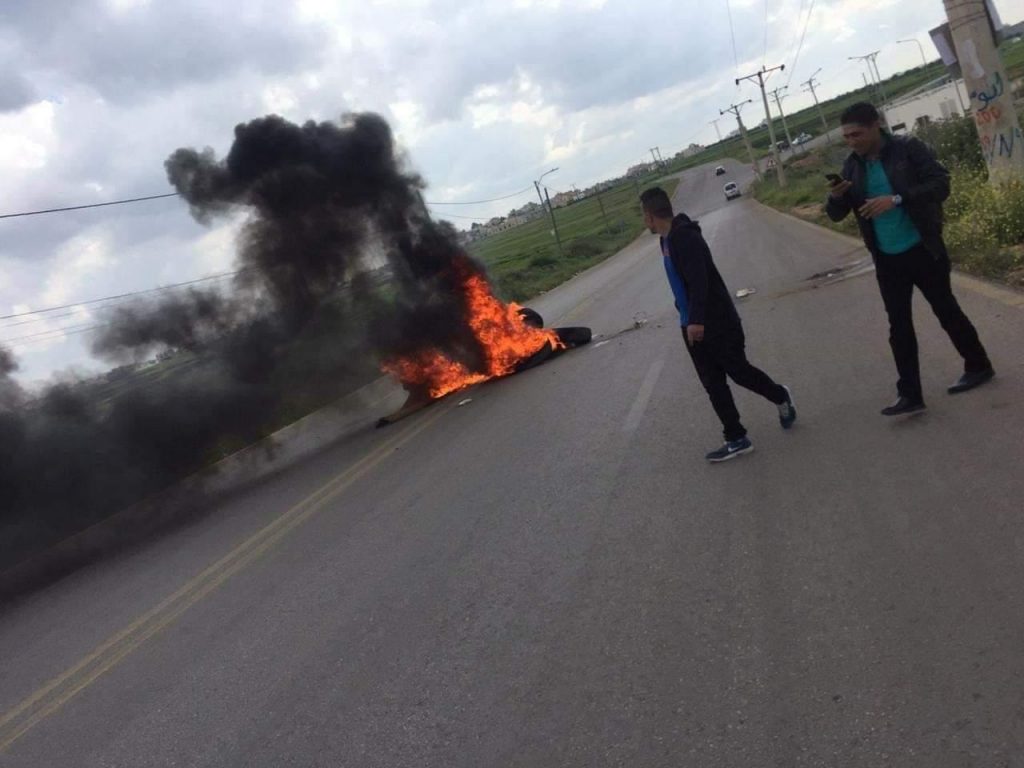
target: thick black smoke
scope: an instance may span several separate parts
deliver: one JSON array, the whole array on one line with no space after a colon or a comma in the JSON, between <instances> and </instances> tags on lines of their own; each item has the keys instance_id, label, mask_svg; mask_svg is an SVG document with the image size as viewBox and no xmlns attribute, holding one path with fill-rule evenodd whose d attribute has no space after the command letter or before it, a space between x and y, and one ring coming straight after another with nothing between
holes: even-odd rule
<instances>
[{"instance_id":1,"label":"thick black smoke","mask_svg":"<svg viewBox=\"0 0 1024 768\"><path fill-rule=\"evenodd\" d=\"M120 363L137 362L158 354L164 361L152 376L136 371L122 380L64 382L28 402L11 378L15 362L0 349L0 534L0 566L22 547L71 532L173 483L284 423L334 399L374 374L379 361L431 346L478 371L483 358L465 322L461 281L483 269L459 249L452 227L431 220L422 201L423 180L403 167L387 123L377 115L359 114L337 122L294 124L274 115L236 126L234 143L224 160L209 150L179 149L166 160L167 175L201 223L241 211L248 215L238 246L238 271L229 291L193 290L153 302L123 305L109 313L91 348L101 358Z\"/></svg>"}]
</instances>

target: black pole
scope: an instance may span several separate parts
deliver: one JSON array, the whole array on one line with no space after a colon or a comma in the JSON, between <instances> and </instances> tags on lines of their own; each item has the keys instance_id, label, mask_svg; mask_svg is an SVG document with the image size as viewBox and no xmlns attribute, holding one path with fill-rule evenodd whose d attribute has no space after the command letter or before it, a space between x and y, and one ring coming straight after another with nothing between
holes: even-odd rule
<instances>
[{"instance_id":1,"label":"black pole","mask_svg":"<svg viewBox=\"0 0 1024 768\"><path fill-rule=\"evenodd\" d=\"M538 181L534 181L535 186L542 209L544 208L544 200L541 194Z\"/></svg>"},{"instance_id":2,"label":"black pole","mask_svg":"<svg viewBox=\"0 0 1024 768\"><path fill-rule=\"evenodd\" d=\"M564 257L562 250L562 246L553 209L551 205L548 190L545 186L544 193L551 219L554 233L560 257Z\"/></svg>"},{"instance_id":3,"label":"black pole","mask_svg":"<svg viewBox=\"0 0 1024 768\"><path fill-rule=\"evenodd\" d=\"M611 232L606 213L603 203L600 191L597 191L596 195L601 212L605 227L606 232L610 234Z\"/></svg>"}]
</instances>

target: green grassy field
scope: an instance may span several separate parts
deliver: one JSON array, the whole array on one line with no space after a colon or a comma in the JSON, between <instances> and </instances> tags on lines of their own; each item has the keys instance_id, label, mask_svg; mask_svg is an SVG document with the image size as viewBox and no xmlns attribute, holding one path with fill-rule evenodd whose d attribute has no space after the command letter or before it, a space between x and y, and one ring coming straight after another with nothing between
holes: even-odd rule
<instances>
[{"instance_id":1,"label":"green grassy field","mask_svg":"<svg viewBox=\"0 0 1024 768\"><path fill-rule=\"evenodd\" d=\"M614 254L642 233L643 227L638 192L656 182L653 177L626 183L594 196L554 210L562 245L560 252L553 235L550 217L546 216L506 231L497 233L470 246L470 252L486 264L501 296L508 301L524 301L552 288ZM678 183L677 178L658 182L671 196Z\"/></svg>"},{"instance_id":2,"label":"green grassy field","mask_svg":"<svg viewBox=\"0 0 1024 768\"><path fill-rule=\"evenodd\" d=\"M944 206L946 217L945 239L953 263L962 270L1024 287L1024 182L1018 180L995 186L988 184L984 166L978 167L956 162L955 157L943 155L957 151L955 145L943 143L940 135L935 143L939 151L939 157L951 170L951 194ZM780 210L847 234L858 235L854 216L849 216L840 223L832 222L823 211L827 192L825 174L838 171L846 154L845 148L834 147L814 150L805 157L786 163L787 188L780 188L773 173L752 185L752 194L760 201ZM935 125L940 132L955 133L965 124L973 128L973 123L966 120L958 124L952 121Z\"/></svg>"}]
</instances>

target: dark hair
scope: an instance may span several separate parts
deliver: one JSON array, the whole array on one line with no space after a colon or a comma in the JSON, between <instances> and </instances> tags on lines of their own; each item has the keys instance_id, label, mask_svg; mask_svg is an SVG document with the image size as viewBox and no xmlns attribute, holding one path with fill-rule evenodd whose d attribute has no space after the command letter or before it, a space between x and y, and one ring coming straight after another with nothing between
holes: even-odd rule
<instances>
[{"instance_id":1,"label":"dark hair","mask_svg":"<svg viewBox=\"0 0 1024 768\"><path fill-rule=\"evenodd\" d=\"M661 187L654 187L646 190L640 195L640 199L643 209L655 217L661 219L671 219L673 216L673 210L671 202L666 192Z\"/></svg>"},{"instance_id":2,"label":"dark hair","mask_svg":"<svg viewBox=\"0 0 1024 768\"><path fill-rule=\"evenodd\" d=\"M841 115L840 124L855 124L865 126L870 125L880 120L880 116L878 111L872 103L864 102L857 102L844 109Z\"/></svg>"}]
</instances>

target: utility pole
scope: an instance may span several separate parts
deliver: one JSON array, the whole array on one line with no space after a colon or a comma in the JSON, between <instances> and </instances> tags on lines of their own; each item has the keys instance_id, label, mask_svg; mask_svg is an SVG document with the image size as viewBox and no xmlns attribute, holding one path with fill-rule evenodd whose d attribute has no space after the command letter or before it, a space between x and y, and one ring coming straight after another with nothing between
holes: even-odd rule
<instances>
[{"instance_id":1,"label":"utility pole","mask_svg":"<svg viewBox=\"0 0 1024 768\"><path fill-rule=\"evenodd\" d=\"M763 67L755 73L735 80L737 86L743 80L752 80L756 77L761 92L766 118L770 142L770 150L775 162L779 187L786 187L786 178L780 154L776 145L775 134L764 82L764 76L776 70L782 71L786 68L784 64L777 67L767 68Z\"/></svg>"},{"instance_id":2,"label":"utility pole","mask_svg":"<svg viewBox=\"0 0 1024 768\"><path fill-rule=\"evenodd\" d=\"M877 76L877 88L879 92L883 109L887 98L884 88L881 81L880 73L878 72L876 58L880 51L876 51L862 56L852 56L847 58L850 60L859 60L864 61L867 65L872 84L876 83Z\"/></svg>"},{"instance_id":3,"label":"utility pole","mask_svg":"<svg viewBox=\"0 0 1024 768\"><path fill-rule=\"evenodd\" d=\"M808 87L803 90L810 91L824 129L827 142L830 146L832 142L827 122L823 112L818 101L815 90L816 85L821 84L815 82L816 76L821 70L820 67L809 79L802 84Z\"/></svg>"},{"instance_id":4,"label":"utility pole","mask_svg":"<svg viewBox=\"0 0 1024 768\"><path fill-rule=\"evenodd\" d=\"M730 112L735 115L738 123L738 127L747 150L755 174L759 180L762 179L761 169L750 142L749 137L740 115L740 110L747 104L752 103L751 98L745 102L731 105L725 110L720 110L720 115Z\"/></svg>"},{"instance_id":5,"label":"utility pole","mask_svg":"<svg viewBox=\"0 0 1024 768\"><path fill-rule=\"evenodd\" d=\"M887 102L887 96L877 63L877 58L879 51L874 51L870 56L870 64L873 68L878 82L878 86L882 97L884 107L885 102Z\"/></svg>"},{"instance_id":6,"label":"utility pole","mask_svg":"<svg viewBox=\"0 0 1024 768\"><path fill-rule=\"evenodd\" d=\"M600 208L605 229L606 233L611 234L611 229L608 220L606 212L600 190L596 191L596 197Z\"/></svg>"},{"instance_id":7,"label":"utility pole","mask_svg":"<svg viewBox=\"0 0 1024 768\"><path fill-rule=\"evenodd\" d=\"M544 187L544 194L547 204L553 228L553 233L555 237L560 259L565 256L562 251L562 246L553 209L551 205L547 187Z\"/></svg>"},{"instance_id":8,"label":"utility pole","mask_svg":"<svg viewBox=\"0 0 1024 768\"><path fill-rule=\"evenodd\" d=\"M545 176L558 170L558 166L547 171L540 176L539 179L534 181L534 183L542 209L545 207L545 202L544 198L541 193L540 188L540 182Z\"/></svg>"},{"instance_id":9,"label":"utility pole","mask_svg":"<svg viewBox=\"0 0 1024 768\"><path fill-rule=\"evenodd\" d=\"M988 165L990 182L998 183L1011 177L1024 178L1024 136L1014 108L1012 90L993 37L993 30L984 0L943 0L958 59L970 98L984 157Z\"/></svg>"},{"instance_id":10,"label":"utility pole","mask_svg":"<svg viewBox=\"0 0 1024 768\"><path fill-rule=\"evenodd\" d=\"M718 139L719 144L722 140L722 136L720 130L718 126L719 119L711 120L710 124L714 125Z\"/></svg>"},{"instance_id":11,"label":"utility pole","mask_svg":"<svg viewBox=\"0 0 1024 768\"><path fill-rule=\"evenodd\" d=\"M785 97L780 97L779 92L782 90L787 90L788 86L781 88L776 88L771 92L775 100L779 111L787 141L791 152L795 152L792 142L792 140L781 104L781 99Z\"/></svg>"},{"instance_id":12,"label":"utility pole","mask_svg":"<svg viewBox=\"0 0 1024 768\"><path fill-rule=\"evenodd\" d=\"M654 162L659 168L664 166L664 161L661 155L659 147L655 147L648 150L651 152L652 158Z\"/></svg>"}]
</instances>

